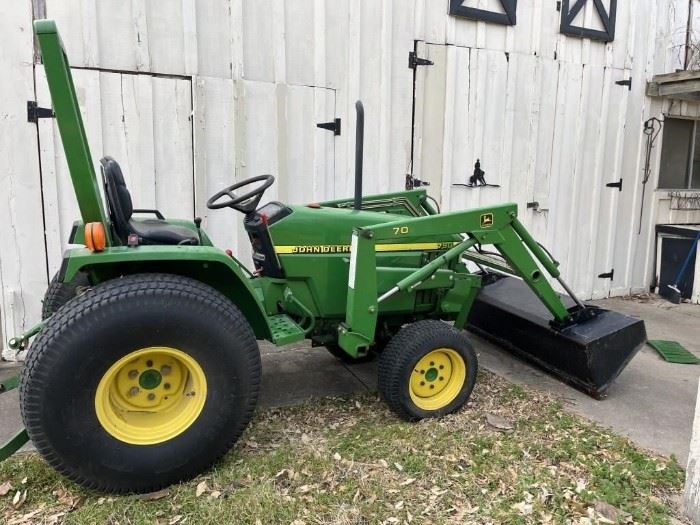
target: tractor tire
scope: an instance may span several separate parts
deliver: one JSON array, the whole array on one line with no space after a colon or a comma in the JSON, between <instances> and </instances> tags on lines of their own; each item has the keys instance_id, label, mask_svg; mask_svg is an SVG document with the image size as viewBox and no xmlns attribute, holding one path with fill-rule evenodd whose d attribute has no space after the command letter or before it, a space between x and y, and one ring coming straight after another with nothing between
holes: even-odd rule
<instances>
[{"instance_id":1,"label":"tractor tire","mask_svg":"<svg viewBox=\"0 0 700 525\"><path fill-rule=\"evenodd\" d=\"M58 311L64 305L73 298L80 294L85 289L91 286L87 274L83 272L78 272L73 280L67 283L61 282L58 278L58 273L54 275L50 283L42 301L42 320L46 319Z\"/></svg>"},{"instance_id":2,"label":"tractor tire","mask_svg":"<svg viewBox=\"0 0 700 525\"><path fill-rule=\"evenodd\" d=\"M440 417L456 411L464 405L471 395L476 379L478 365L476 355L468 339L458 330L440 321L434 320L424 320L405 325L389 343L379 359L378 380L379 389L392 411L405 420L414 421L430 417Z\"/></svg>"},{"instance_id":3,"label":"tractor tire","mask_svg":"<svg viewBox=\"0 0 700 525\"><path fill-rule=\"evenodd\" d=\"M258 346L253 331L240 310L220 292L194 279L168 274L136 274L106 282L73 299L51 317L30 348L20 382L21 413L30 438L44 459L63 475L87 488L117 493L150 492L193 477L208 468L231 448L247 425L255 409L261 378L261 364Z\"/></svg>"}]
</instances>

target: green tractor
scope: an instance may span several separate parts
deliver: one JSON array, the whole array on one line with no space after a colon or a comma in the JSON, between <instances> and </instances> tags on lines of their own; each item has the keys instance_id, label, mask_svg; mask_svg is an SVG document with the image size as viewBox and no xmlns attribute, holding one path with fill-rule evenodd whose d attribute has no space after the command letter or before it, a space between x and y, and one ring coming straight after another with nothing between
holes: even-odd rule
<instances>
[{"instance_id":1,"label":"green tractor","mask_svg":"<svg viewBox=\"0 0 700 525\"><path fill-rule=\"evenodd\" d=\"M257 340L267 340L279 346L305 340L354 361L378 354L378 388L393 412L407 420L444 416L459 409L469 399L477 376L477 357L463 329L469 327L546 368L593 395L600 396L646 339L643 322L556 294L546 275L561 281L556 260L534 240L519 221L515 203L441 214L423 189L362 197L362 105L358 102L355 198L303 205L259 201L275 179L267 174L235 183L212 196L206 204L212 210L230 208L241 213L252 247L255 272L249 272L232 254L213 246L199 220L166 219L156 210L135 209L117 160L102 158L100 185L86 138L67 59L54 21L38 20L35 26L55 113L81 215L68 241L85 247L69 249L45 296L44 321L9 343L29 350L19 382L21 411L26 428L0 451L1 460L30 438L47 463L82 486L113 492L146 492L193 477L224 455L241 435L255 410L261 378L261 363Z\"/></svg>"}]
</instances>

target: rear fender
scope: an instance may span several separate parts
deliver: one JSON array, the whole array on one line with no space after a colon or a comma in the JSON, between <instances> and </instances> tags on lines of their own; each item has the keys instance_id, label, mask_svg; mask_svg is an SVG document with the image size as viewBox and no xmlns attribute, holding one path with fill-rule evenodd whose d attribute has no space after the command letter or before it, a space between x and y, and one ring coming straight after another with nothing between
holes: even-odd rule
<instances>
[{"instance_id":1,"label":"rear fender","mask_svg":"<svg viewBox=\"0 0 700 525\"><path fill-rule=\"evenodd\" d=\"M258 287L254 286L249 275L237 260L217 248L209 246L140 246L136 248L120 247L113 247L97 253L81 248L71 249L65 253L63 263L59 272L59 279L64 282L70 282L79 271L87 272L93 284L136 273L171 273L186 276L208 284L228 297L243 313L252 327L258 339L271 339L271 334L262 300L262 293Z\"/></svg>"}]
</instances>

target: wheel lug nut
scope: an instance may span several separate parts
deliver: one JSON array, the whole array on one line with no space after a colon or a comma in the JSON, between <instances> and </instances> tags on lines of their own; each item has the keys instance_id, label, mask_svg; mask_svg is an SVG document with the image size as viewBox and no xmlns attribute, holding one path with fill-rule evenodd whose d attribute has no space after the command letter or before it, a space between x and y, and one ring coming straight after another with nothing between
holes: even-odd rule
<instances>
[{"instance_id":1,"label":"wheel lug nut","mask_svg":"<svg viewBox=\"0 0 700 525\"><path fill-rule=\"evenodd\" d=\"M421 375L422 374L425 374L425 370L420 370Z\"/></svg>"},{"instance_id":2,"label":"wheel lug nut","mask_svg":"<svg viewBox=\"0 0 700 525\"><path fill-rule=\"evenodd\" d=\"M146 363L147 367L149 367L149 368L153 366L153 362L152 360L148 360Z\"/></svg>"},{"instance_id":3,"label":"wheel lug nut","mask_svg":"<svg viewBox=\"0 0 700 525\"><path fill-rule=\"evenodd\" d=\"M161 374L161 375L166 376L170 374L171 372L171 367L167 365L163 365L160 370Z\"/></svg>"},{"instance_id":4,"label":"wheel lug nut","mask_svg":"<svg viewBox=\"0 0 700 525\"><path fill-rule=\"evenodd\" d=\"M168 382L164 383L163 388L167 390L170 389L171 386L170 383L166 383Z\"/></svg>"},{"instance_id":5,"label":"wheel lug nut","mask_svg":"<svg viewBox=\"0 0 700 525\"><path fill-rule=\"evenodd\" d=\"M420 383L421 386L424 386L425 384L424 380L423 382L422 380Z\"/></svg>"},{"instance_id":6,"label":"wheel lug nut","mask_svg":"<svg viewBox=\"0 0 700 525\"><path fill-rule=\"evenodd\" d=\"M155 398L156 397L154 393L149 393L148 396L147 395L149 401L153 401Z\"/></svg>"},{"instance_id":7,"label":"wheel lug nut","mask_svg":"<svg viewBox=\"0 0 700 525\"><path fill-rule=\"evenodd\" d=\"M444 369L444 365L439 365L439 369Z\"/></svg>"},{"instance_id":8,"label":"wheel lug nut","mask_svg":"<svg viewBox=\"0 0 700 525\"><path fill-rule=\"evenodd\" d=\"M139 392L139 388L137 387L131 387L128 392L128 395L131 396L136 396Z\"/></svg>"},{"instance_id":9,"label":"wheel lug nut","mask_svg":"<svg viewBox=\"0 0 700 525\"><path fill-rule=\"evenodd\" d=\"M130 370L128 373L128 378L131 379L135 379L138 375L138 371L136 370Z\"/></svg>"},{"instance_id":10,"label":"wheel lug nut","mask_svg":"<svg viewBox=\"0 0 700 525\"><path fill-rule=\"evenodd\" d=\"M432 360L430 363L430 366L434 366L434 362Z\"/></svg>"},{"instance_id":11,"label":"wheel lug nut","mask_svg":"<svg viewBox=\"0 0 700 525\"><path fill-rule=\"evenodd\" d=\"M444 377L440 376L439 379L441 381L445 380L444 379Z\"/></svg>"},{"instance_id":12,"label":"wheel lug nut","mask_svg":"<svg viewBox=\"0 0 700 525\"><path fill-rule=\"evenodd\" d=\"M434 389L434 385L432 383L430 386L430 389Z\"/></svg>"}]
</instances>

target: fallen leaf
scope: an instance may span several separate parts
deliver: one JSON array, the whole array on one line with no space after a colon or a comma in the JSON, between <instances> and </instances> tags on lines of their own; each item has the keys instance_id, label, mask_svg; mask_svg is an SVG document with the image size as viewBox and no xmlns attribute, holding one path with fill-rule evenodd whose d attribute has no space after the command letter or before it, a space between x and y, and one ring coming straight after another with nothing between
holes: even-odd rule
<instances>
[{"instance_id":1,"label":"fallen leaf","mask_svg":"<svg viewBox=\"0 0 700 525\"><path fill-rule=\"evenodd\" d=\"M66 513L64 512L60 512L53 514L47 518L47 522L45 522L49 525L58 525L62 520Z\"/></svg>"},{"instance_id":2,"label":"fallen leaf","mask_svg":"<svg viewBox=\"0 0 700 525\"><path fill-rule=\"evenodd\" d=\"M603 501L597 501L594 507L595 511L603 518L609 520L608 523L617 523L619 518L621 517L622 512L614 506Z\"/></svg>"},{"instance_id":3,"label":"fallen leaf","mask_svg":"<svg viewBox=\"0 0 700 525\"><path fill-rule=\"evenodd\" d=\"M498 415L490 413L487 413L486 418L489 425L495 428L500 431L509 431L513 430L513 425L509 421L502 417Z\"/></svg>"},{"instance_id":4,"label":"fallen leaf","mask_svg":"<svg viewBox=\"0 0 700 525\"><path fill-rule=\"evenodd\" d=\"M27 492L26 488L23 492L18 490L13 498L12 503L13 506L17 509L21 507L24 503L26 500L27 496Z\"/></svg>"},{"instance_id":5,"label":"fallen leaf","mask_svg":"<svg viewBox=\"0 0 700 525\"><path fill-rule=\"evenodd\" d=\"M206 481L202 481L197 485L195 493L196 497L201 497L207 490L208 489Z\"/></svg>"},{"instance_id":6,"label":"fallen leaf","mask_svg":"<svg viewBox=\"0 0 700 525\"><path fill-rule=\"evenodd\" d=\"M406 486L416 481L416 479L414 478L409 478L399 484L402 486Z\"/></svg>"},{"instance_id":7,"label":"fallen leaf","mask_svg":"<svg viewBox=\"0 0 700 525\"><path fill-rule=\"evenodd\" d=\"M8 522L9 525L21 524L36 523L36 521L31 519L44 511L44 506L41 507L21 516L19 516Z\"/></svg>"},{"instance_id":8,"label":"fallen leaf","mask_svg":"<svg viewBox=\"0 0 700 525\"><path fill-rule=\"evenodd\" d=\"M394 465L397 470L402 471L403 471L403 467L400 463L396 462L394 462Z\"/></svg>"},{"instance_id":9,"label":"fallen leaf","mask_svg":"<svg viewBox=\"0 0 700 525\"><path fill-rule=\"evenodd\" d=\"M8 481L4 482L5 483L0 484L0 496L4 496L8 494L12 488L12 484Z\"/></svg>"},{"instance_id":10,"label":"fallen leaf","mask_svg":"<svg viewBox=\"0 0 700 525\"><path fill-rule=\"evenodd\" d=\"M153 492L139 495L137 497L142 500L146 501L150 501L159 500L169 495L170 493L169 489L163 489L158 491ZM113 502L113 498L109 498L106 500L109 504Z\"/></svg>"},{"instance_id":11,"label":"fallen leaf","mask_svg":"<svg viewBox=\"0 0 700 525\"><path fill-rule=\"evenodd\" d=\"M28 478L29 477L24 477L21 482L21 484L27 484Z\"/></svg>"},{"instance_id":12,"label":"fallen leaf","mask_svg":"<svg viewBox=\"0 0 700 525\"><path fill-rule=\"evenodd\" d=\"M181 515L175 515L169 520L168 524L170 525L174 525L180 522L181 521L183 516Z\"/></svg>"},{"instance_id":13,"label":"fallen leaf","mask_svg":"<svg viewBox=\"0 0 700 525\"><path fill-rule=\"evenodd\" d=\"M212 491L209 497L212 499L218 499L221 495L221 491L215 490L213 491Z\"/></svg>"},{"instance_id":14,"label":"fallen leaf","mask_svg":"<svg viewBox=\"0 0 700 525\"><path fill-rule=\"evenodd\" d=\"M333 458L334 460L339 461L342 459L340 454L336 452L335 454L334 452Z\"/></svg>"},{"instance_id":15,"label":"fallen leaf","mask_svg":"<svg viewBox=\"0 0 700 525\"><path fill-rule=\"evenodd\" d=\"M522 515L527 515L531 514L533 509L533 505L529 503L524 502L520 502L512 505L512 508L516 510Z\"/></svg>"}]
</instances>

